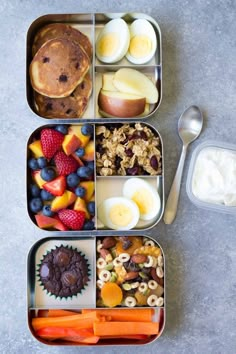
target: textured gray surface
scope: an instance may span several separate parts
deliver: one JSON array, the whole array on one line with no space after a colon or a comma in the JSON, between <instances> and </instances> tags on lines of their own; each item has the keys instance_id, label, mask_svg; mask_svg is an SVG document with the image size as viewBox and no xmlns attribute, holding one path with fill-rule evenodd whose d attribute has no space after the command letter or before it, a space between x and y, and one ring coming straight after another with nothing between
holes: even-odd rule
<instances>
[{"instance_id":1,"label":"textured gray surface","mask_svg":"<svg viewBox=\"0 0 236 354\"><path fill-rule=\"evenodd\" d=\"M197 209L188 199L185 189L187 171L192 151L200 142L208 138L236 143L236 99L236 4L234 0L208 1L203 0L191 1L164 1L114 0L104 1L52 1L2 0L0 4L1 24L0 46L1 50L0 64L1 68L0 88L1 92L1 138L0 142L1 172L1 242L0 253L1 273L0 286L1 292L0 353L37 353L131 353L135 350L139 353L199 353L230 354L236 351L235 311L236 285L236 217ZM31 112L27 106L25 94L25 45L27 28L35 18L48 13L67 13L97 11L127 12L130 10L140 10L154 16L161 27L163 38L164 95L160 109L150 122L160 130L164 140L165 154L166 192L168 192L173 178L181 148L180 141L176 133L177 120L183 109L192 104L198 104L205 115L204 130L200 138L190 147L183 180L178 215L174 224L167 227L162 222L150 232L162 245L166 254L167 276L167 320L165 332L157 342L149 347L109 348L104 349L47 347L34 340L27 329L26 294L26 261L27 253L32 244L42 236L27 217L25 197L25 155L26 141L32 130L42 123Z\"/></svg>"}]
</instances>

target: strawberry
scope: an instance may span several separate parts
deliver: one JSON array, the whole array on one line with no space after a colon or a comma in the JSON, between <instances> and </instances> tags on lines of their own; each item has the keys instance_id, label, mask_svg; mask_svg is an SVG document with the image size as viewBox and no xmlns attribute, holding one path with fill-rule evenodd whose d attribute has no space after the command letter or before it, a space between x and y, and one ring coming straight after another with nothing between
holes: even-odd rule
<instances>
[{"instance_id":1,"label":"strawberry","mask_svg":"<svg viewBox=\"0 0 236 354\"><path fill-rule=\"evenodd\" d=\"M51 159L60 148L61 148L63 140L64 140L64 135L61 133L53 129L47 128L46 128L41 131L41 133L40 138L42 150L44 155L47 159Z\"/></svg>"},{"instance_id":2,"label":"strawberry","mask_svg":"<svg viewBox=\"0 0 236 354\"><path fill-rule=\"evenodd\" d=\"M60 176L48 182L44 184L43 183L43 188L52 194L56 196L61 196L64 192L66 188L66 180L65 176Z\"/></svg>"},{"instance_id":3,"label":"strawberry","mask_svg":"<svg viewBox=\"0 0 236 354\"><path fill-rule=\"evenodd\" d=\"M58 212L58 215L60 219L63 223L65 225L69 228L73 230L81 230L83 227L85 220L85 212L83 211L79 211L68 209L63 209Z\"/></svg>"},{"instance_id":4,"label":"strawberry","mask_svg":"<svg viewBox=\"0 0 236 354\"><path fill-rule=\"evenodd\" d=\"M54 158L54 159L58 173L60 174L58 175L67 175L76 171L79 166L76 160L71 156L67 156L64 152L60 151L58 152L57 152Z\"/></svg>"}]
</instances>

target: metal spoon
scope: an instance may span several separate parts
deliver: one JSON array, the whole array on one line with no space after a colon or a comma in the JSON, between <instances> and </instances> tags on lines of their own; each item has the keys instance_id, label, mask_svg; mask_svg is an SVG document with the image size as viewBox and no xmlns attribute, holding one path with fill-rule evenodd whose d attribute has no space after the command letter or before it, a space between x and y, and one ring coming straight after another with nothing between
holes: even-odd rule
<instances>
[{"instance_id":1,"label":"metal spoon","mask_svg":"<svg viewBox=\"0 0 236 354\"><path fill-rule=\"evenodd\" d=\"M186 154L188 145L196 139L199 135L202 129L203 122L203 118L202 114L200 110L197 106L191 106L183 112L179 119L178 124L178 132L181 139L183 143L182 151L177 169L171 188L165 208L164 219L165 224L170 224L174 221L177 211L180 189L182 175Z\"/></svg>"}]
</instances>

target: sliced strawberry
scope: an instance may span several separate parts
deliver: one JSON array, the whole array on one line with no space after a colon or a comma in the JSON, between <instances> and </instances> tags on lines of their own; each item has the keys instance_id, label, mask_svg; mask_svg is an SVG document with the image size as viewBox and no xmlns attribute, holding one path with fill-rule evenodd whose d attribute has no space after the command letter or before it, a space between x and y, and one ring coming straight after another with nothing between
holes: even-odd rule
<instances>
[{"instance_id":1,"label":"sliced strawberry","mask_svg":"<svg viewBox=\"0 0 236 354\"><path fill-rule=\"evenodd\" d=\"M45 183L44 185L43 183L43 188L52 194L56 196L62 196L66 188L66 180L65 176L59 176L53 180Z\"/></svg>"},{"instance_id":2,"label":"sliced strawberry","mask_svg":"<svg viewBox=\"0 0 236 354\"><path fill-rule=\"evenodd\" d=\"M67 156L64 152L60 151L58 152L57 152L54 158L54 159L58 173L60 174L58 175L67 175L76 171L79 166L77 161L71 156Z\"/></svg>"},{"instance_id":3,"label":"sliced strawberry","mask_svg":"<svg viewBox=\"0 0 236 354\"><path fill-rule=\"evenodd\" d=\"M44 155L47 159L51 159L60 148L61 148L63 140L64 140L64 135L61 133L53 129L49 128L46 128L41 131L40 139L42 148L42 150Z\"/></svg>"},{"instance_id":4,"label":"sliced strawberry","mask_svg":"<svg viewBox=\"0 0 236 354\"><path fill-rule=\"evenodd\" d=\"M81 230L83 227L85 220L85 212L68 209L63 209L58 212L58 215L61 221L68 227L73 230Z\"/></svg>"}]
</instances>

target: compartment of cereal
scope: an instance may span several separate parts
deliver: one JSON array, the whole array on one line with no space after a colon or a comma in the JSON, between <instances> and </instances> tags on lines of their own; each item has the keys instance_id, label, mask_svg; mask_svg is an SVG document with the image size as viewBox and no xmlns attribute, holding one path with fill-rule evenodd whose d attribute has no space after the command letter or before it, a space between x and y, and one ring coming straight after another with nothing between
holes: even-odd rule
<instances>
[{"instance_id":1,"label":"compartment of cereal","mask_svg":"<svg viewBox=\"0 0 236 354\"><path fill-rule=\"evenodd\" d=\"M61 124L54 124L41 127L34 131L28 141L27 148L27 189L28 211L31 220L40 228L45 230L74 231L79 231L95 230L96 211L95 204L95 155L94 126L90 124L77 125Z\"/></svg>"},{"instance_id":2,"label":"compartment of cereal","mask_svg":"<svg viewBox=\"0 0 236 354\"><path fill-rule=\"evenodd\" d=\"M69 14L67 15L46 15L39 18L32 23L28 31L27 38L27 98L30 108L39 116L45 118L55 118L70 119L83 117L86 118L93 116L93 98L92 94L93 78L93 41L94 37L93 14Z\"/></svg>"},{"instance_id":3,"label":"compartment of cereal","mask_svg":"<svg viewBox=\"0 0 236 354\"><path fill-rule=\"evenodd\" d=\"M110 308L116 308L124 307L128 308L145 307L164 307L164 290L165 286L164 279L165 270L164 263L164 254L159 244L154 239L144 236L132 236L114 236L98 237L96 241L97 245L96 270L97 307Z\"/></svg>"},{"instance_id":4,"label":"compartment of cereal","mask_svg":"<svg viewBox=\"0 0 236 354\"><path fill-rule=\"evenodd\" d=\"M28 258L28 308L46 309L53 308L77 309L95 306L94 285L95 285L94 272L94 238L89 238L75 237L71 238L64 236L64 237L48 238L38 241L30 250Z\"/></svg>"},{"instance_id":5,"label":"compartment of cereal","mask_svg":"<svg viewBox=\"0 0 236 354\"><path fill-rule=\"evenodd\" d=\"M96 125L95 133L96 135L96 168L97 176L163 176L163 145L161 137L158 131L150 125L146 123L131 123L127 122L126 124L118 123L108 123Z\"/></svg>"},{"instance_id":6,"label":"compartment of cereal","mask_svg":"<svg viewBox=\"0 0 236 354\"><path fill-rule=\"evenodd\" d=\"M95 52L96 58L95 65L107 64L107 65L116 63L116 64L121 66L150 65L161 65L161 32L158 23L151 17L142 13L109 13L103 14L95 14Z\"/></svg>"},{"instance_id":7,"label":"compartment of cereal","mask_svg":"<svg viewBox=\"0 0 236 354\"><path fill-rule=\"evenodd\" d=\"M161 99L161 66L136 66L135 68L127 67L111 66L107 67L103 66L97 66L95 69L95 98L96 102L95 107L95 117L97 118L104 117L119 118L119 119L136 117L136 119L147 118L159 106Z\"/></svg>"}]
</instances>

